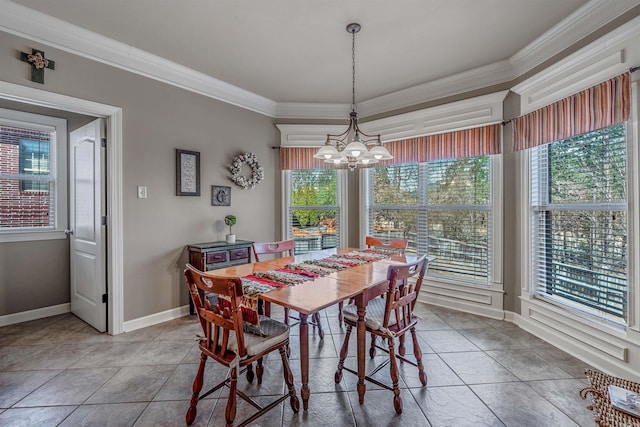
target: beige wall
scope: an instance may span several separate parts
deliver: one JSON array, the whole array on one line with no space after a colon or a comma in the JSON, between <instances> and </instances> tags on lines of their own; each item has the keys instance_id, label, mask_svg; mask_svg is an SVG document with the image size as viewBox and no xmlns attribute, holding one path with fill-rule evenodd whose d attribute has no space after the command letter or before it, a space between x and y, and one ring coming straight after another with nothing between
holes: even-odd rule
<instances>
[{"instance_id":1,"label":"beige wall","mask_svg":"<svg viewBox=\"0 0 640 427\"><path fill-rule=\"evenodd\" d=\"M276 144L276 131L271 119L224 103L39 44L0 32L0 80L123 108L123 140L124 288L124 320L128 321L188 304L188 296L180 274L187 259L185 244L224 239L225 229L217 230L214 224L229 213L235 213L239 221L234 230L240 239L270 240L280 236L279 207L280 174L278 164L278 151L270 148ZM0 297L0 315L62 303L68 300L68 255L54 242L0 244ZM175 147L201 152L201 197L175 197ZM266 171L264 181L255 190L243 190L230 182L227 167L235 154L246 151L255 153ZM18 60L18 52L33 48L43 49L48 57L56 61L56 70L45 70L45 85L29 82L28 66ZM212 207L210 199L210 185L228 185L232 187L232 207ZM33 270L35 264L41 273L38 287L54 282L56 291L43 293L37 304L32 293L24 290L32 288L33 276L21 272ZM140 184L148 187L148 199L136 199L136 188Z\"/></svg>"}]
</instances>

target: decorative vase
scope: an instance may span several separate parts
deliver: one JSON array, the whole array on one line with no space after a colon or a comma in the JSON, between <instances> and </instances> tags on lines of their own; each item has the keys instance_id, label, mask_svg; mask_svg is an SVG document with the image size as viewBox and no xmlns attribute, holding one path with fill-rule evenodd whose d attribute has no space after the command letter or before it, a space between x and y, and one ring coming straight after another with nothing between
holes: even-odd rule
<instances>
[{"instance_id":1,"label":"decorative vase","mask_svg":"<svg viewBox=\"0 0 640 427\"><path fill-rule=\"evenodd\" d=\"M226 242L229 243L235 243L236 239L236 235L234 234L227 234L226 237Z\"/></svg>"}]
</instances>

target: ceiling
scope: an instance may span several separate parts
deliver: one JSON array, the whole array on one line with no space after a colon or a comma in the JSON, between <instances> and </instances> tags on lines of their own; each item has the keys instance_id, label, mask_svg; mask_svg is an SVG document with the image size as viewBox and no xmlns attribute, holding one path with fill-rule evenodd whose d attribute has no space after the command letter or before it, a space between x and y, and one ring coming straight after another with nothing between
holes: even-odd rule
<instances>
[{"instance_id":1,"label":"ceiling","mask_svg":"<svg viewBox=\"0 0 640 427\"><path fill-rule=\"evenodd\" d=\"M556 33L562 33L561 21L579 15L587 4L612 2L612 0L346 0L115 0L12 0L17 3L166 59L278 103L326 103L347 104L351 103L351 36L344 27L351 22L359 22L363 28L356 36L356 102L377 98L510 59L552 29ZM627 3L638 3L630 0L621 0Z\"/></svg>"}]
</instances>

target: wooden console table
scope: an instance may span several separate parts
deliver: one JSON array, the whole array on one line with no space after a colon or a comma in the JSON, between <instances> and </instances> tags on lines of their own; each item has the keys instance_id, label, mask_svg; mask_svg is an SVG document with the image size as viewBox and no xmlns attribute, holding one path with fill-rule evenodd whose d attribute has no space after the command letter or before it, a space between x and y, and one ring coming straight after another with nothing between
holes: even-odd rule
<instances>
[{"instance_id":1,"label":"wooden console table","mask_svg":"<svg viewBox=\"0 0 640 427\"><path fill-rule=\"evenodd\" d=\"M207 242L188 245L189 257L189 263L201 271L207 271L239 265L251 263L251 249L254 241L238 240L234 243L228 243L225 241ZM190 297L189 301L191 314L195 314L192 301Z\"/></svg>"}]
</instances>

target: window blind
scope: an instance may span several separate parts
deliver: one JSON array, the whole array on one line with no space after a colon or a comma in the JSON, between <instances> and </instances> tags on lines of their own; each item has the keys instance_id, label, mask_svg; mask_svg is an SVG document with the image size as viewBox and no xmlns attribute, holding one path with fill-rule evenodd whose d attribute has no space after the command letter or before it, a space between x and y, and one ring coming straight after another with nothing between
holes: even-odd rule
<instances>
[{"instance_id":1,"label":"window blind","mask_svg":"<svg viewBox=\"0 0 640 427\"><path fill-rule=\"evenodd\" d=\"M394 238L404 238L409 241L408 253L426 253L437 258L429 267L429 275L487 283L489 278L491 208L490 203L490 189L491 173L489 155L459 159L454 159L374 168L368 171L368 196L369 234L379 237Z\"/></svg>"},{"instance_id":2,"label":"window blind","mask_svg":"<svg viewBox=\"0 0 640 427\"><path fill-rule=\"evenodd\" d=\"M533 279L537 295L607 319L624 322L627 311L627 217L626 172L626 125L617 125L535 148L531 152L532 190Z\"/></svg>"}]
</instances>

